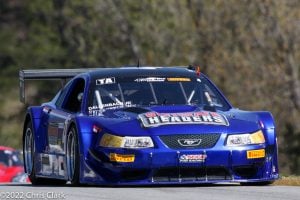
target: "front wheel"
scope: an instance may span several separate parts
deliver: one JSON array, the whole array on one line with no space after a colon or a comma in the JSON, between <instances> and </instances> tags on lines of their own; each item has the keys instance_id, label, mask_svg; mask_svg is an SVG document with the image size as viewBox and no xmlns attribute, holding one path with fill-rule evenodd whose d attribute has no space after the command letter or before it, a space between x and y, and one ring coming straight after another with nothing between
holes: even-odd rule
<instances>
[{"instance_id":1,"label":"front wheel","mask_svg":"<svg viewBox=\"0 0 300 200\"><path fill-rule=\"evenodd\" d=\"M68 133L67 138L67 143L66 141L67 147L66 145L67 164L68 176L70 181L72 185L79 185L79 175L80 171L79 164L80 166L79 157L79 149L77 132L75 127L71 127Z\"/></svg>"}]
</instances>

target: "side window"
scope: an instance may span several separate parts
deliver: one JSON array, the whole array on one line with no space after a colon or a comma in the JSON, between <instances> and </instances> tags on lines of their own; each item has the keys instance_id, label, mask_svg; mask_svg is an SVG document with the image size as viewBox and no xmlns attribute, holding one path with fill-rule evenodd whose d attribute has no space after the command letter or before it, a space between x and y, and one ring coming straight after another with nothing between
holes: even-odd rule
<instances>
[{"instance_id":1,"label":"side window","mask_svg":"<svg viewBox=\"0 0 300 200\"><path fill-rule=\"evenodd\" d=\"M84 79L80 78L74 80L68 93L62 105L62 108L68 111L75 112L79 112L81 109L81 105L84 91L85 83Z\"/></svg>"},{"instance_id":2,"label":"side window","mask_svg":"<svg viewBox=\"0 0 300 200\"><path fill-rule=\"evenodd\" d=\"M66 96L70 88L72 81L71 81L69 82L68 82L66 86L59 92L59 95L56 102L55 103L56 106L60 108L61 107Z\"/></svg>"},{"instance_id":3,"label":"side window","mask_svg":"<svg viewBox=\"0 0 300 200\"><path fill-rule=\"evenodd\" d=\"M9 159L7 155L4 151L1 150L0 153L0 165L3 164L1 165L9 166Z\"/></svg>"}]
</instances>

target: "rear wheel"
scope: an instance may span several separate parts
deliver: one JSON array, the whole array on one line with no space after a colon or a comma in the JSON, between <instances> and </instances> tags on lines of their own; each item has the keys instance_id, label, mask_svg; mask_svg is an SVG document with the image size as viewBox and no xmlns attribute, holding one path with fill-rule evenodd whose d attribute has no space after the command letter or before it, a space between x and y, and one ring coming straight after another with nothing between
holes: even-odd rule
<instances>
[{"instance_id":1,"label":"rear wheel","mask_svg":"<svg viewBox=\"0 0 300 200\"><path fill-rule=\"evenodd\" d=\"M67 138L67 147L66 151L67 159L67 164L68 176L70 181L72 185L79 185L79 177L80 169L79 165L80 165L79 153L79 149L77 132L75 127L71 127L68 133Z\"/></svg>"},{"instance_id":2,"label":"rear wheel","mask_svg":"<svg viewBox=\"0 0 300 200\"><path fill-rule=\"evenodd\" d=\"M31 122L28 122L25 129L23 145L24 159L24 167L32 184L34 185L38 185L43 184L43 180L40 179L36 177L35 170L34 157L35 147L34 136Z\"/></svg>"},{"instance_id":3,"label":"rear wheel","mask_svg":"<svg viewBox=\"0 0 300 200\"><path fill-rule=\"evenodd\" d=\"M36 172L35 155L35 146L34 133L32 127L32 123L29 121L26 126L23 139L23 145L24 167L32 184L35 185L61 185L66 183L66 181L64 180L48 179L44 178L40 178L36 176Z\"/></svg>"},{"instance_id":4,"label":"rear wheel","mask_svg":"<svg viewBox=\"0 0 300 200\"><path fill-rule=\"evenodd\" d=\"M24 137L24 144L23 148L24 156L24 167L28 175L31 176L34 174L33 171L33 166L34 148L33 135L31 125L29 122L28 125L27 125Z\"/></svg>"}]
</instances>

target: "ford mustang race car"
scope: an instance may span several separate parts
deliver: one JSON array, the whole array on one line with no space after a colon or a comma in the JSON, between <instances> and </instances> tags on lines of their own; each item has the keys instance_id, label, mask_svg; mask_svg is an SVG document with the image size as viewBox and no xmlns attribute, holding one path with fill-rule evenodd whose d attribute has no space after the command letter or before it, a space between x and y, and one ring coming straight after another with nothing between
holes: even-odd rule
<instances>
[{"instance_id":1,"label":"ford mustang race car","mask_svg":"<svg viewBox=\"0 0 300 200\"><path fill-rule=\"evenodd\" d=\"M133 185L148 184L193 184L227 182L236 182L244 184L269 184L278 178L277 140L273 116L268 112L252 112L235 109L212 82L198 70L192 67L188 68L178 67L126 67L122 68L34 70L20 70L20 85L21 101L25 101L25 80L54 79L69 80L51 101L38 106L29 107L26 114L23 133L24 166L32 184L64 184L69 181L72 185L84 184Z\"/></svg>"}]
</instances>

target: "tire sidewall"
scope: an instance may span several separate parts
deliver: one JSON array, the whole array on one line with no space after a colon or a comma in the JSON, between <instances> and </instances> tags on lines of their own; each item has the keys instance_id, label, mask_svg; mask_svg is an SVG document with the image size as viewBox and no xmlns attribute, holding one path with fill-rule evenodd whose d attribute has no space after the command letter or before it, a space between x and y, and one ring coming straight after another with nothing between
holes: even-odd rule
<instances>
[{"instance_id":1,"label":"tire sidewall","mask_svg":"<svg viewBox=\"0 0 300 200\"><path fill-rule=\"evenodd\" d=\"M23 148L24 168L26 171L30 180L33 184L36 184L37 180L35 173L35 135L33 130L31 121L29 121L26 126L24 134L23 144ZM27 168L28 167L25 158L25 144L26 136L28 129L30 129L32 136L31 134L32 141L33 139L32 144L33 146L31 151L33 151L32 156L32 160L30 174Z\"/></svg>"},{"instance_id":2,"label":"tire sidewall","mask_svg":"<svg viewBox=\"0 0 300 200\"><path fill-rule=\"evenodd\" d=\"M75 165L73 174L71 174L69 170L70 167L68 161L67 163L67 167L69 179L72 185L79 185L80 169L80 165L79 142L78 137L77 130L74 125L69 129L67 137L67 145L66 152L68 157L69 155L69 148L68 150L69 136L71 134L73 134L73 138L75 141L75 162L74 160Z\"/></svg>"}]
</instances>

